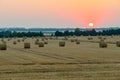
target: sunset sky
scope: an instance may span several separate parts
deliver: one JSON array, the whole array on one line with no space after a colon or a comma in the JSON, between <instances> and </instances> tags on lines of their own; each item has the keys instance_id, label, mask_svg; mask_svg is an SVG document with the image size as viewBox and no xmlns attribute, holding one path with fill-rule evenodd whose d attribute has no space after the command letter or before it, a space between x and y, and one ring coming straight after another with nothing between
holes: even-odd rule
<instances>
[{"instance_id":1,"label":"sunset sky","mask_svg":"<svg viewBox=\"0 0 120 80\"><path fill-rule=\"evenodd\" d=\"M68 27L74 27L85 28L89 27L89 23L94 23L94 27L120 27L120 0L0 0L0 27L40 27L44 28L61 27L59 28Z\"/></svg>"}]
</instances>

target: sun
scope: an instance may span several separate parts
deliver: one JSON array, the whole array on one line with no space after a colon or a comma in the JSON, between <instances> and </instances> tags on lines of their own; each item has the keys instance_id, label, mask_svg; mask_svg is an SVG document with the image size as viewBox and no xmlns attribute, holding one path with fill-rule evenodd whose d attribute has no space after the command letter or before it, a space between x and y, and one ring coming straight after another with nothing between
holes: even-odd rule
<instances>
[{"instance_id":1,"label":"sun","mask_svg":"<svg viewBox=\"0 0 120 80\"><path fill-rule=\"evenodd\" d=\"M89 27L93 27L95 25L93 23L89 23Z\"/></svg>"}]
</instances>

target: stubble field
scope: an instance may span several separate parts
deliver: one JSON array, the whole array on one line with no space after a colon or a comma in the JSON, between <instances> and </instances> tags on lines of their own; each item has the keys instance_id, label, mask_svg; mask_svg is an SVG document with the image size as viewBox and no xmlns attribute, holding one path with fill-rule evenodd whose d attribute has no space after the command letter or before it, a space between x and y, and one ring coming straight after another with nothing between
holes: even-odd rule
<instances>
[{"instance_id":1,"label":"stubble field","mask_svg":"<svg viewBox=\"0 0 120 80\"><path fill-rule=\"evenodd\" d=\"M60 42L62 38L56 39L52 39L44 40L48 42L44 47L38 47L38 45L35 45L35 38L27 38L23 43L22 41L16 43L18 44L14 45L13 42L13 41L17 41L19 39L17 37L15 40L14 38L9 41L7 40L9 39L5 38L4 41L6 41L7 46L7 50L0 50L0 80L120 80L120 47L117 47L115 43L117 42L115 41L120 41L120 37L119 36L115 36L111 38L110 36L107 37L105 41L108 42L108 47L106 48L100 48L98 42L100 41L97 36L93 37L92 36L93 40L88 40L88 37L82 37L84 36L80 37L70 38L67 40L65 40L65 47L59 47L59 40ZM30 42L31 49L24 49L24 42ZM77 43L69 41L72 39L76 39L80 40L80 44L75 44ZM41 43L41 38L39 38L39 39ZM19 38L21 40L23 39L21 38Z\"/></svg>"}]
</instances>

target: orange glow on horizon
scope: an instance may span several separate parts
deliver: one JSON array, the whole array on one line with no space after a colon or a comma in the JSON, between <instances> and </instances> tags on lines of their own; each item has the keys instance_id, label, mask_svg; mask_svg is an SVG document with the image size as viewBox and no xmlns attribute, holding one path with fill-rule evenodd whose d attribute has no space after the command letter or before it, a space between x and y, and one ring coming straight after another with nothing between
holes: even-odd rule
<instances>
[{"instance_id":1,"label":"orange glow on horizon","mask_svg":"<svg viewBox=\"0 0 120 80\"><path fill-rule=\"evenodd\" d=\"M93 27L98 27L98 26L106 24L107 25L111 24L112 21L119 21L118 18L118 17L120 13L120 0L1 0L0 3L0 18L1 26L11 26L15 25L20 26L26 26L27 24L31 24L31 26L52 26L60 26L58 27L64 26L62 27L71 26L78 26L87 28L89 23L91 22L95 24L94 25Z\"/></svg>"}]
</instances>

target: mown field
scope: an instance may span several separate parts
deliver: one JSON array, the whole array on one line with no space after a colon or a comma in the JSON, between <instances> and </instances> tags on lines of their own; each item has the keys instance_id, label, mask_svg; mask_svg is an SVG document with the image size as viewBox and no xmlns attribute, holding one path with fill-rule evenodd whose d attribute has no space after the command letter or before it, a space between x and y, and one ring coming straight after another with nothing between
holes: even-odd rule
<instances>
[{"instance_id":1,"label":"mown field","mask_svg":"<svg viewBox=\"0 0 120 80\"><path fill-rule=\"evenodd\" d=\"M63 38L53 39L44 40L48 42L44 47L38 47L38 45L35 45L35 38L27 38L23 43L22 41L16 43L18 44L14 45L13 42L13 41L17 41L19 39L17 37L15 40L14 38L9 41L8 41L7 37L3 40L7 42L7 50L0 50L0 80L120 80L120 47L116 47L116 41L120 41L120 37L119 36L115 36L111 37L110 35L108 38L107 36L105 41L108 42L108 47L106 48L99 48L99 44L98 42L100 41L97 36L95 37L91 37L94 39L92 40L88 40L88 37L82 37L84 36L80 37L70 38L67 40L65 40L66 44L65 47L59 47L59 42ZM31 48L29 49L24 49L24 42L30 42L31 44ZM69 41L72 39L76 39L80 40L80 44L75 44L77 43ZM38 39L41 41L41 38ZM19 38L21 40L23 39L21 38Z\"/></svg>"}]
</instances>

